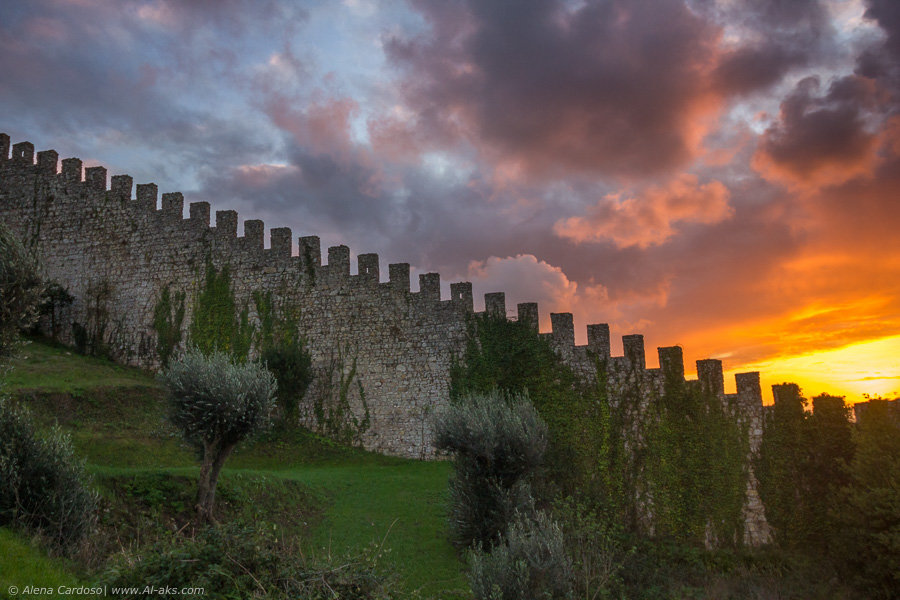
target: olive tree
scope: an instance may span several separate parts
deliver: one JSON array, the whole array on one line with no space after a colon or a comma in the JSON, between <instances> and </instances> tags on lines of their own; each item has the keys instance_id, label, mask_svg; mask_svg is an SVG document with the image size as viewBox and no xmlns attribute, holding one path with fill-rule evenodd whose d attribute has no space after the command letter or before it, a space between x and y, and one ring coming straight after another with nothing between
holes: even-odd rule
<instances>
[{"instance_id":1,"label":"olive tree","mask_svg":"<svg viewBox=\"0 0 900 600\"><path fill-rule=\"evenodd\" d=\"M37 316L37 309L43 290L38 271L37 262L21 243L5 225L0 224L0 361L9 358L16 346L16 341L20 330L31 325Z\"/></svg>"},{"instance_id":2,"label":"olive tree","mask_svg":"<svg viewBox=\"0 0 900 600\"><path fill-rule=\"evenodd\" d=\"M495 389L489 393L464 396L435 416L435 448L452 453L454 460L454 474L450 482L449 527L452 542L460 549L478 544L488 547L498 542L517 512L529 513L533 507L530 480L541 468L547 444L547 427L525 394L504 394Z\"/></svg>"},{"instance_id":3,"label":"olive tree","mask_svg":"<svg viewBox=\"0 0 900 600\"><path fill-rule=\"evenodd\" d=\"M269 425L277 385L274 376L261 364L252 362L240 363L225 353L215 352L207 356L192 347L180 361L171 364L160 376L169 391L169 420L179 428L186 441L198 449L202 457L197 500L198 517L200 521L212 521L216 487L221 468L238 443Z\"/></svg>"}]
</instances>

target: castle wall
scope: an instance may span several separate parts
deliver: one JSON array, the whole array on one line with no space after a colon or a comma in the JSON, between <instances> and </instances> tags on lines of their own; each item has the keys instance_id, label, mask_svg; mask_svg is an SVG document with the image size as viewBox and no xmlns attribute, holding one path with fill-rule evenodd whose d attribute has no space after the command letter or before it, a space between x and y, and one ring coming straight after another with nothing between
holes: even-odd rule
<instances>
[{"instance_id":1,"label":"castle wall","mask_svg":"<svg viewBox=\"0 0 900 600\"><path fill-rule=\"evenodd\" d=\"M244 236L237 236L238 216L234 211L217 211L212 222L209 203L191 203L186 217L181 193L159 194L155 184L138 185L132 198L133 179L126 175L112 176L108 186L104 167L83 168L80 159L64 159L59 170L56 151L38 152L36 164L33 145L25 141L10 148L9 136L0 133L0 218L40 253L46 278L57 281L75 297L75 302L61 317L60 338L72 344L71 323L96 327L101 319L107 326L100 332L113 357L124 363L153 368L158 366L153 316L164 287L185 292L186 324L190 322L195 297L203 285L207 264L229 268L236 301L253 309L253 292L271 292L280 300L299 309L299 325L317 370L324 370L339 352L347 363L353 357L371 415L371 426L362 439L367 449L407 457L431 456L430 415L449 401L450 365L465 349L467 315L473 311L472 285L467 282L451 284L451 299L441 299L439 274L420 274L418 291L411 291L409 263L388 265L388 277L383 279L377 254L358 255L358 274L351 276L350 251L345 245L328 248L325 263L317 236L298 237L298 255L292 255L292 232L287 228L271 229L269 248L264 248L264 223L253 220L244 221ZM662 369L646 369L643 336L631 335L623 337L624 356L610 357L609 325L588 325L588 345L576 347L572 314L551 314L552 331L545 334L561 357L582 377L590 379L603 367L614 408L643 413L663 389ZM754 451L759 442L762 404L758 374L738 374L738 394L724 395L721 361L699 361L700 385L711 387L748 427ZM765 521L752 475L748 483L747 540L765 541ZM684 372L681 348L659 348L660 364ZM538 305L528 302L517 306L517 318L538 327ZM485 295L486 312L507 315L503 293ZM361 411L359 394L353 400L355 410ZM628 390L640 390L637 398L629 399Z\"/></svg>"}]
</instances>

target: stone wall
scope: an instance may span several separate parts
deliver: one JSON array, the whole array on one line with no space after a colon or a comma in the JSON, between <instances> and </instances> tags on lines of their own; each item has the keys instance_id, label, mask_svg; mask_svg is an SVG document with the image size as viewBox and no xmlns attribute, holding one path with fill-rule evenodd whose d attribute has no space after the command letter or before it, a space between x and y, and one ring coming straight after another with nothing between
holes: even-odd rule
<instances>
[{"instance_id":1,"label":"stone wall","mask_svg":"<svg viewBox=\"0 0 900 600\"><path fill-rule=\"evenodd\" d=\"M372 424L362 440L367 449L408 457L428 457L431 453L430 415L449 401L449 368L465 347L467 315L474 311L471 282L451 283L451 298L442 300L439 274L420 274L417 291L411 291L409 263L391 264L384 282L377 254L359 254L357 275L351 275L350 250L345 245L327 248L327 263L323 264L319 239L312 235L298 238L298 255L292 255L292 231L287 228L270 229L270 247L264 248L264 224L257 220L244 221L244 236L237 237L238 215L233 211L216 211L212 227L208 202L190 203L187 218L183 218L184 200L181 193L159 193L155 184L138 184L132 199L133 178L122 174L108 178L105 167L84 168L78 158L59 160L56 151L37 152L27 141L10 146L9 136L0 133L0 218L40 253L46 278L61 283L76 300L60 317L62 340L72 343L72 322L100 335L114 358L122 362L151 368L158 367L153 312L164 288L186 292L186 323L190 323L193 301L203 282L207 265L230 268L236 301L253 309L253 292L270 292L299 310L299 326L311 352L315 369L323 370L337 353L354 360L370 411ZM552 332L546 333L557 352L583 377L596 377L596 365L605 365L611 399L623 397L625 388L644 390L637 406L619 409L644 411L654 394L662 393L662 369L646 369L643 336L623 336L624 356L610 358L609 325L588 325L586 346L575 346L572 314L551 314ZM720 360L697 361L700 384L715 391L748 426L753 450L759 443L762 402L757 372L737 375L737 394L725 395ZM747 542L759 543L768 538L752 472L747 493ZM659 348L660 363L684 371L681 348ZM507 315L503 292L485 295L485 311ZM538 305L518 304L516 317L538 328ZM353 399L355 410L361 411L359 395Z\"/></svg>"}]
</instances>

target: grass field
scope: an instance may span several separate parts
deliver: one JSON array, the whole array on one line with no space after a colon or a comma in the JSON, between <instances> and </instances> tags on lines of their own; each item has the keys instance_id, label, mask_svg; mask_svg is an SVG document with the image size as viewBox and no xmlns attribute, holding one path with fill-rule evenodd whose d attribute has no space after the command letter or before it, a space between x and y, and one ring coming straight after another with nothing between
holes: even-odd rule
<instances>
[{"instance_id":1,"label":"grass field","mask_svg":"<svg viewBox=\"0 0 900 600\"><path fill-rule=\"evenodd\" d=\"M384 564L395 570L406 591L420 590L424 596L457 597L467 589L459 561L444 535L444 507L449 465L443 462L424 462L387 457L337 445L302 430L274 431L239 448L225 467L219 498L226 517L276 516L285 529L300 536L309 551L339 555L374 544L383 544ZM84 457L110 512L101 519L101 530L108 538L125 537L122 547L169 520L174 524L189 517L194 482L198 471L193 453L165 423L164 391L150 374L101 360L79 356L67 349L30 342L6 378L6 392L29 407L38 422L45 426L57 424L71 435L77 453ZM68 565L50 560L18 535L2 529L0 537L0 579L4 586L90 580L91 573L74 573Z\"/></svg>"}]
</instances>

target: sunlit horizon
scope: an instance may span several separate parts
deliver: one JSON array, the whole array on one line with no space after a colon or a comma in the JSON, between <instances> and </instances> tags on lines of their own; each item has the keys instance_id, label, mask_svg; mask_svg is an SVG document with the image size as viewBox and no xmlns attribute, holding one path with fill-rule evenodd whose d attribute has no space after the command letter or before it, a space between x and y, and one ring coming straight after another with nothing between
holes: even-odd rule
<instances>
[{"instance_id":1,"label":"sunlit horizon","mask_svg":"<svg viewBox=\"0 0 900 600\"><path fill-rule=\"evenodd\" d=\"M726 390L733 386L733 377L735 373L750 371L760 371L764 405L772 403L771 385L783 383L795 383L799 385L805 398L810 399L823 393L835 396L844 396L848 405L866 401L866 396L892 398L900 394L900 335L886 338L852 344L840 348L793 356L778 357L730 369L726 377Z\"/></svg>"}]
</instances>

